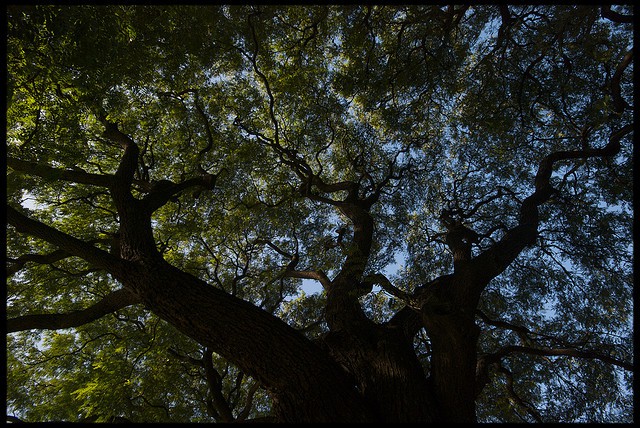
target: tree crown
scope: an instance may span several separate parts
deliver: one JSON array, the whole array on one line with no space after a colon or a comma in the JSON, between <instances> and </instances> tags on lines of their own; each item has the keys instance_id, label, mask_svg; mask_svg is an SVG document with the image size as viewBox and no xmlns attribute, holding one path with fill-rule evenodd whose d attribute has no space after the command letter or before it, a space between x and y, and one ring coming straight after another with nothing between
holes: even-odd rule
<instances>
[{"instance_id":1,"label":"tree crown","mask_svg":"<svg viewBox=\"0 0 640 428\"><path fill-rule=\"evenodd\" d=\"M8 407L28 420L126 417L135 421L200 421L242 419L269 416L272 402L256 376L209 345L187 337L123 290L117 272L125 272L138 249L128 243L127 206L147 220L153 247L135 257L157 257L222 291L278 317L312 341L353 325L359 316L379 326L401 325L407 330L427 374L434 350L427 329L406 312L414 309L453 311L448 302L427 301L427 292L447 278L469 276L475 285L467 298L479 328L478 355L488 379L477 400L480 421L627 421L630 404L632 252L632 49L630 7L554 6L376 6L41 6L8 8L7 138L8 248L8 318L27 323L8 337ZM101 300L111 315L73 324L68 315L83 316ZM344 277L351 309L332 304ZM63 314L33 322L32 314ZM321 291L301 291L311 283Z\"/></svg>"}]
</instances>

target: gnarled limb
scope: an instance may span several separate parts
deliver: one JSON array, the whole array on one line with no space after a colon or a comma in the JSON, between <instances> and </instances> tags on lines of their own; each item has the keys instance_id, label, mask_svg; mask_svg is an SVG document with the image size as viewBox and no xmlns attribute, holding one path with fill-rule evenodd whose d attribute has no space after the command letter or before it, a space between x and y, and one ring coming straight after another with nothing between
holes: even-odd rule
<instances>
[{"instance_id":1,"label":"gnarled limb","mask_svg":"<svg viewBox=\"0 0 640 428\"><path fill-rule=\"evenodd\" d=\"M59 180L105 187L110 187L113 182L113 176L104 174L95 174L86 172L80 169L64 169L54 168L35 162L26 161L11 157L7 157L7 165L15 171L38 176L50 180Z\"/></svg>"},{"instance_id":2,"label":"gnarled limb","mask_svg":"<svg viewBox=\"0 0 640 428\"><path fill-rule=\"evenodd\" d=\"M603 148L585 148L581 150L559 151L549 154L540 162L535 179L535 191L522 202L520 209L520 215L519 224L507 232L503 238L487 250L471 260L470 264L476 275L479 294L489 281L501 273L520 253L525 247L534 243L538 233L538 207L549 200L555 191L550 183L551 174L556 163L564 160L583 159L598 157L610 157L615 155L621 150L620 140L633 131L633 124L629 124L612 133L609 138L609 142Z\"/></svg>"},{"instance_id":3,"label":"gnarled limb","mask_svg":"<svg viewBox=\"0 0 640 428\"><path fill-rule=\"evenodd\" d=\"M488 363L497 362L506 356L517 353L523 353L532 355L547 356L566 356L587 359L594 359L602 361L606 363L615 365L632 372L634 368L633 364L612 357L598 352L594 350L583 350L571 348L547 348L528 346L515 346L507 346L494 353L484 356Z\"/></svg>"},{"instance_id":4,"label":"gnarled limb","mask_svg":"<svg viewBox=\"0 0 640 428\"><path fill-rule=\"evenodd\" d=\"M325 290L330 286L331 282L324 272L320 271L304 270L305 271L291 270L287 270L284 274L285 277L293 278L306 279L318 280L321 284Z\"/></svg>"},{"instance_id":5,"label":"gnarled limb","mask_svg":"<svg viewBox=\"0 0 640 428\"><path fill-rule=\"evenodd\" d=\"M378 273L367 275L364 279L364 281L372 286L377 284L385 291L399 300L411 307L415 307L415 303L412 295L411 294L399 289L393 285L389 279L383 274Z\"/></svg>"},{"instance_id":6,"label":"gnarled limb","mask_svg":"<svg viewBox=\"0 0 640 428\"><path fill-rule=\"evenodd\" d=\"M633 23L633 15L624 15L614 11L611 9L611 5L603 5L601 8L601 13L602 17L606 18L614 22L619 23Z\"/></svg>"},{"instance_id":7,"label":"gnarled limb","mask_svg":"<svg viewBox=\"0 0 640 428\"><path fill-rule=\"evenodd\" d=\"M121 131L116 124L108 120L103 112L98 118L103 124L105 128L103 136L108 139L119 144L124 149L124 153L122 157L114 177L113 183L111 187L111 192L119 212L124 209L123 205L131 201L134 198L131 194L131 186L134 180L134 175L137 169L138 163L139 148L135 142L127 135Z\"/></svg>"},{"instance_id":8,"label":"gnarled limb","mask_svg":"<svg viewBox=\"0 0 640 428\"><path fill-rule=\"evenodd\" d=\"M47 329L52 330L76 327L86 324L128 306L139 303L138 297L126 289L119 289L109 294L99 301L85 309L66 313L33 314L7 319L7 332L9 333L33 329Z\"/></svg>"},{"instance_id":9,"label":"gnarled limb","mask_svg":"<svg viewBox=\"0 0 640 428\"><path fill-rule=\"evenodd\" d=\"M622 98L621 91L621 83L622 75L631 62L633 55L633 49L630 49L625 55L622 61L618 65L614 74L611 80L611 85L614 110L617 114L621 114L625 109L629 108L629 104Z\"/></svg>"},{"instance_id":10,"label":"gnarled limb","mask_svg":"<svg viewBox=\"0 0 640 428\"><path fill-rule=\"evenodd\" d=\"M11 276L22 269L28 262L32 262L42 264L50 264L71 256L70 254L63 250L57 250L47 254L27 254L19 256L17 259L8 259L12 264L12 266L7 267L6 272L7 277Z\"/></svg>"},{"instance_id":11,"label":"gnarled limb","mask_svg":"<svg viewBox=\"0 0 640 428\"><path fill-rule=\"evenodd\" d=\"M206 378L212 398L212 403L219 417L219 422L231 422L235 419L233 415L232 410L227 401L222 393L222 378L213 365L212 359L213 353L212 348L206 348L202 360Z\"/></svg>"},{"instance_id":12,"label":"gnarled limb","mask_svg":"<svg viewBox=\"0 0 640 428\"><path fill-rule=\"evenodd\" d=\"M7 220L18 232L27 234L44 240L58 247L67 253L81 258L97 268L105 269L115 277L119 279L126 275L128 268L127 262L106 252L95 247L89 243L76 238L49 226L39 221L31 219L21 213L11 206L7 206Z\"/></svg>"},{"instance_id":13,"label":"gnarled limb","mask_svg":"<svg viewBox=\"0 0 640 428\"><path fill-rule=\"evenodd\" d=\"M198 177L188 179L179 183L175 183L169 180L163 180L155 184L151 189L150 193L143 198L143 203L146 210L153 212L163 206L177 194L191 187L201 187L210 190L214 188L219 173L215 175L206 173Z\"/></svg>"}]
</instances>

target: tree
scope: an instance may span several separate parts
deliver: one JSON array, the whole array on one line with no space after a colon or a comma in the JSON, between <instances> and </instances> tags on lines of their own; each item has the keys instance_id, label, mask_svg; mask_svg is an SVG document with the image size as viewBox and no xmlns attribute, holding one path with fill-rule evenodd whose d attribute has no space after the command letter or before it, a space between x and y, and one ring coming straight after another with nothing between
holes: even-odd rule
<instances>
[{"instance_id":1,"label":"tree","mask_svg":"<svg viewBox=\"0 0 640 428\"><path fill-rule=\"evenodd\" d=\"M381 6L9 6L7 49L7 211L8 415L25 421L385 421L389 422L562 421L632 421L632 322L632 7L559 5Z\"/></svg>"}]
</instances>

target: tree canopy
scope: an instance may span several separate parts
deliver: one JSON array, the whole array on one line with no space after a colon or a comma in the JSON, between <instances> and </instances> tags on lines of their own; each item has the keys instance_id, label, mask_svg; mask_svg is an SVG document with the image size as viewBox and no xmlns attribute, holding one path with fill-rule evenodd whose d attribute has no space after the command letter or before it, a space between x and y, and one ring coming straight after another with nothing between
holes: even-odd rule
<instances>
[{"instance_id":1,"label":"tree canopy","mask_svg":"<svg viewBox=\"0 0 640 428\"><path fill-rule=\"evenodd\" d=\"M629 422L633 420L632 362L633 8L627 5L495 5L125 6L7 6L7 418L26 421L228 422L236 421Z\"/></svg>"}]
</instances>

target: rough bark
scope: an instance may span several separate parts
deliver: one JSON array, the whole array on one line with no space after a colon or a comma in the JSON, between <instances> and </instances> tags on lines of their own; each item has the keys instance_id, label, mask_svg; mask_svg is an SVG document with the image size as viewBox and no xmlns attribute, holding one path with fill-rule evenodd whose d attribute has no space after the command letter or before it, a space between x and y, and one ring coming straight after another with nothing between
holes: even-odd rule
<instances>
[{"instance_id":1,"label":"rough bark","mask_svg":"<svg viewBox=\"0 0 640 428\"><path fill-rule=\"evenodd\" d=\"M341 270L327 287L326 319L332 331L322 341L333 357L352 374L359 391L377 422L436 422L439 417L432 391L428 385L424 371L415 355L412 342L413 335L404 326L392 324L381 326L367 319L357 298L371 291L372 283L363 277L370 254L374 230L374 222L369 212L373 200L356 200L357 189L355 185L348 186L350 192L345 201L336 204L339 209L352 222L353 232L351 247Z\"/></svg>"},{"instance_id":2,"label":"rough bark","mask_svg":"<svg viewBox=\"0 0 640 428\"><path fill-rule=\"evenodd\" d=\"M213 349L219 354L238 365L244 371L254 377L273 394L279 418L287 422L309 422L364 421L367 417L362 401L345 373L320 349L282 321L249 303L229 295L170 265L164 263L147 267L124 283L135 291L150 310L190 337Z\"/></svg>"},{"instance_id":3,"label":"rough bark","mask_svg":"<svg viewBox=\"0 0 640 428\"><path fill-rule=\"evenodd\" d=\"M331 332L324 338L323 343L335 359L350 372L375 421L382 422L436 422L439 417L434 398L423 369L416 357L411 341L407 339L405 332L396 327L372 327L360 330L358 334L354 332Z\"/></svg>"},{"instance_id":4,"label":"rough bark","mask_svg":"<svg viewBox=\"0 0 640 428\"><path fill-rule=\"evenodd\" d=\"M476 350L479 330L474 321L474 310L478 300L473 293L475 285L470 277L458 274L444 278L432 284L422 296L423 302L421 309L422 320L431 340L432 351L430 381L439 411L439 422L476 422L475 399Z\"/></svg>"}]
</instances>

